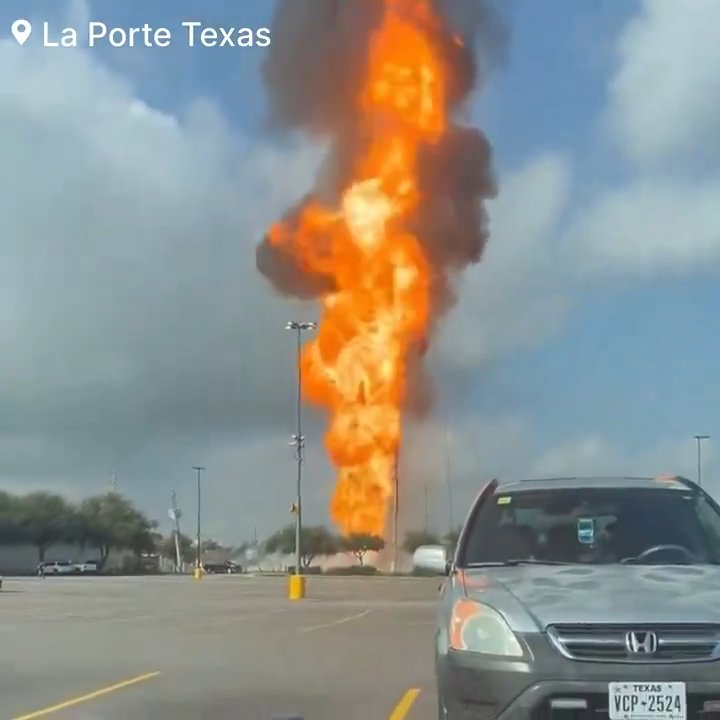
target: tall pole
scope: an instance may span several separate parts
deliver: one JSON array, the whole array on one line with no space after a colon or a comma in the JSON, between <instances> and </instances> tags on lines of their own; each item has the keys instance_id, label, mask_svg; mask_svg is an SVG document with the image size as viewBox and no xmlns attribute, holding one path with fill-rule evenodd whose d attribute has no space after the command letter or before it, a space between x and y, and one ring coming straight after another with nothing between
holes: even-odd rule
<instances>
[{"instance_id":1,"label":"tall pole","mask_svg":"<svg viewBox=\"0 0 720 720\"><path fill-rule=\"evenodd\" d=\"M296 484L296 513L295 536L295 574L299 575L301 571L301 544L302 522L302 481L303 445L304 439L302 433L302 365L301 361L302 347L302 326L298 325L296 336L297 340L296 353L297 372L296 423L296 437L297 441L296 450L297 471Z\"/></svg>"},{"instance_id":2,"label":"tall pole","mask_svg":"<svg viewBox=\"0 0 720 720\"><path fill-rule=\"evenodd\" d=\"M201 577L201 569L202 565L201 560L201 472L206 469L200 466L193 466L193 468L197 473L197 535L196 539L197 545L195 575L196 579Z\"/></svg>"},{"instance_id":3,"label":"tall pole","mask_svg":"<svg viewBox=\"0 0 720 720\"><path fill-rule=\"evenodd\" d=\"M297 393L296 398L296 432L292 439L291 444L295 446L296 452L297 473L296 478L296 496L294 505L295 515L295 563L294 574L298 577L301 573L301 567L302 549L301 545L302 527L302 476L303 454L305 439L302 433L302 331L316 329L316 322L305 322L289 321L285 326L287 330L292 330L296 332Z\"/></svg>"},{"instance_id":4,"label":"tall pole","mask_svg":"<svg viewBox=\"0 0 720 720\"><path fill-rule=\"evenodd\" d=\"M450 441L450 432L449 427L446 423L445 434L446 464L446 482L448 497L448 515L449 527L448 532L451 533L454 531L453 501L451 474L451 464Z\"/></svg>"},{"instance_id":5,"label":"tall pole","mask_svg":"<svg viewBox=\"0 0 720 720\"><path fill-rule=\"evenodd\" d=\"M177 499L176 492L172 491L172 507L174 522L175 523L174 538L176 561L176 573L180 572L182 561L180 543L180 511L177 504Z\"/></svg>"},{"instance_id":6,"label":"tall pole","mask_svg":"<svg viewBox=\"0 0 720 720\"><path fill-rule=\"evenodd\" d=\"M393 483L394 487L393 494L393 513L392 534L393 556L391 572L396 572L398 567L398 528L399 506L399 450L396 450L393 474Z\"/></svg>"},{"instance_id":7,"label":"tall pole","mask_svg":"<svg viewBox=\"0 0 720 720\"><path fill-rule=\"evenodd\" d=\"M702 487L702 473L701 450L701 445L702 441L710 439L710 435L697 435L694 436L697 443L697 477L698 485Z\"/></svg>"},{"instance_id":8,"label":"tall pole","mask_svg":"<svg viewBox=\"0 0 720 720\"><path fill-rule=\"evenodd\" d=\"M429 489L427 485L424 488L424 530L426 534L429 529L429 503L428 501Z\"/></svg>"}]
</instances>

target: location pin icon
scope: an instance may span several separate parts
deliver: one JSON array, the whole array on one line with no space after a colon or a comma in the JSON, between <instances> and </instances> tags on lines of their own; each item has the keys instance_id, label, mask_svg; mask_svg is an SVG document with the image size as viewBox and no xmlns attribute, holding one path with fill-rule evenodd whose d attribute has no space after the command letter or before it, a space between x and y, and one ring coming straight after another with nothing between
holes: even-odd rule
<instances>
[{"instance_id":1,"label":"location pin icon","mask_svg":"<svg viewBox=\"0 0 720 720\"><path fill-rule=\"evenodd\" d=\"M30 36L32 31L32 27L30 22L24 19L18 19L12 24L11 31L16 40L22 47Z\"/></svg>"}]
</instances>

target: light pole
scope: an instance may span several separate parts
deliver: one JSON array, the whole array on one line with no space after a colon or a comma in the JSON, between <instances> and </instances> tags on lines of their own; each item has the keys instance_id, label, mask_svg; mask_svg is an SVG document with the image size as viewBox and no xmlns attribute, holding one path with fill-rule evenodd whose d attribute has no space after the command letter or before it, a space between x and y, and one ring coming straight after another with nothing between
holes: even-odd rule
<instances>
[{"instance_id":1,"label":"light pole","mask_svg":"<svg viewBox=\"0 0 720 720\"><path fill-rule=\"evenodd\" d=\"M196 540L197 544L196 565L194 573L195 579L200 579L202 575L201 574L201 472L207 469L201 466L193 466L193 468L197 473L197 535Z\"/></svg>"},{"instance_id":2,"label":"light pole","mask_svg":"<svg viewBox=\"0 0 720 720\"><path fill-rule=\"evenodd\" d=\"M451 534L454 530L453 496L452 492L451 469L450 429L446 422L445 431L445 438L446 482L448 498L448 514L449 528L448 532Z\"/></svg>"},{"instance_id":3,"label":"light pole","mask_svg":"<svg viewBox=\"0 0 720 720\"><path fill-rule=\"evenodd\" d=\"M391 573L397 572L398 568L398 554L399 550L398 545L399 540L398 533L399 503L399 449L397 449L395 455L393 471L393 511L392 534L393 558L392 557Z\"/></svg>"},{"instance_id":4,"label":"light pole","mask_svg":"<svg viewBox=\"0 0 720 720\"><path fill-rule=\"evenodd\" d=\"M429 489L427 485L424 488L424 530L426 534L429 532L429 500L428 502Z\"/></svg>"},{"instance_id":5,"label":"light pole","mask_svg":"<svg viewBox=\"0 0 720 720\"><path fill-rule=\"evenodd\" d=\"M697 443L697 473L698 485L702 487L702 474L701 451L701 445L702 441L710 439L710 435L695 435L694 437Z\"/></svg>"},{"instance_id":6,"label":"light pole","mask_svg":"<svg viewBox=\"0 0 720 720\"><path fill-rule=\"evenodd\" d=\"M303 453L305 439L302 433L302 332L313 330L318 326L315 322L308 322L288 321L284 329L296 332L297 342L296 346L297 360L297 391L296 414L296 433L292 436L290 444L295 446L297 466L295 511L295 566L294 575L299 578L301 574L301 542L302 520L302 475ZM298 578L291 587L291 599L299 599L304 594L300 580Z\"/></svg>"},{"instance_id":7,"label":"light pole","mask_svg":"<svg viewBox=\"0 0 720 720\"><path fill-rule=\"evenodd\" d=\"M176 493L173 489L172 494L172 506L170 512L170 516L174 523L174 538L176 561L176 565L175 572L179 574L181 570L182 560L180 544L180 519L182 515L181 509L178 506Z\"/></svg>"}]
</instances>

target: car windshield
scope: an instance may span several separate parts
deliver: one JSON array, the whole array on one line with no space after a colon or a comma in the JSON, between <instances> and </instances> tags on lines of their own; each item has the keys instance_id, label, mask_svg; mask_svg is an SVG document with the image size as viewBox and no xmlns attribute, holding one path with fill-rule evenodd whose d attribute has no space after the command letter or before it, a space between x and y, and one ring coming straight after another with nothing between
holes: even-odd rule
<instances>
[{"instance_id":1,"label":"car windshield","mask_svg":"<svg viewBox=\"0 0 720 720\"><path fill-rule=\"evenodd\" d=\"M461 555L460 565L530 562L610 564L720 564L720 511L702 495L691 490L620 488L561 488L503 493L499 491L482 504L472 521Z\"/></svg>"}]
</instances>

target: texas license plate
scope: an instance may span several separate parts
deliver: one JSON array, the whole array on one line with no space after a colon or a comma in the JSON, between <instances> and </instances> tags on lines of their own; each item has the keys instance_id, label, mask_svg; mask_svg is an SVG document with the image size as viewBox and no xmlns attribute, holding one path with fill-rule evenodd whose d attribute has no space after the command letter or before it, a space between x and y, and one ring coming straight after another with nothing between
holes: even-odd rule
<instances>
[{"instance_id":1,"label":"texas license plate","mask_svg":"<svg viewBox=\"0 0 720 720\"><path fill-rule=\"evenodd\" d=\"M681 682L651 683L636 683L614 682L609 684L608 708L610 720L687 720L686 685Z\"/></svg>"}]
</instances>

